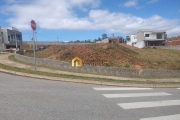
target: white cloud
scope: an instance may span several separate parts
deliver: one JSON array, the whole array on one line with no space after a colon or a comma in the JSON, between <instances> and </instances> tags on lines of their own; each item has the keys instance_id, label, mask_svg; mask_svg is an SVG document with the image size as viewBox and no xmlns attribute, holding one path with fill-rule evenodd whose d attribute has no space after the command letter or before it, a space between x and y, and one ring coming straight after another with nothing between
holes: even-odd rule
<instances>
[{"instance_id":1,"label":"white cloud","mask_svg":"<svg viewBox=\"0 0 180 120\"><path fill-rule=\"evenodd\" d=\"M97 19L97 20L105 17L108 17L106 16L110 14L108 10L91 10L89 13L89 17L95 20Z\"/></svg>"},{"instance_id":2,"label":"white cloud","mask_svg":"<svg viewBox=\"0 0 180 120\"><path fill-rule=\"evenodd\" d=\"M130 0L125 3L124 4L125 7L128 7L137 6L137 0Z\"/></svg>"},{"instance_id":3,"label":"white cloud","mask_svg":"<svg viewBox=\"0 0 180 120\"><path fill-rule=\"evenodd\" d=\"M180 35L179 30L180 32L180 25L171 29L167 30L168 36L169 37L173 36L177 36L178 35L179 36Z\"/></svg>"},{"instance_id":4,"label":"white cloud","mask_svg":"<svg viewBox=\"0 0 180 120\"><path fill-rule=\"evenodd\" d=\"M54 0L53 2L42 0L35 0L27 4L12 4L6 7L5 12L9 13L12 17L7 20L10 24L12 26L16 27L21 30L31 30L30 23L31 19L34 19L39 27L42 29L57 30L63 29L72 30L105 30L109 33L121 33L125 35L133 34L137 32L137 30L142 29L163 30L167 30L167 33L174 35L179 35L180 27L180 19L166 19L161 16L157 15L151 16L147 18L143 18L129 14L117 12L112 13L107 10L95 9L89 11L85 17L79 17L74 10L76 8L81 9L82 8L91 9L98 6L101 3L94 3L98 0Z\"/></svg>"},{"instance_id":5,"label":"white cloud","mask_svg":"<svg viewBox=\"0 0 180 120\"><path fill-rule=\"evenodd\" d=\"M100 0L70 0L70 2L69 0L70 4L80 6L86 5L90 5L94 8L99 6L100 2Z\"/></svg>"},{"instance_id":6,"label":"white cloud","mask_svg":"<svg viewBox=\"0 0 180 120\"><path fill-rule=\"evenodd\" d=\"M154 3L159 1L161 0L149 0L148 3Z\"/></svg>"}]
</instances>

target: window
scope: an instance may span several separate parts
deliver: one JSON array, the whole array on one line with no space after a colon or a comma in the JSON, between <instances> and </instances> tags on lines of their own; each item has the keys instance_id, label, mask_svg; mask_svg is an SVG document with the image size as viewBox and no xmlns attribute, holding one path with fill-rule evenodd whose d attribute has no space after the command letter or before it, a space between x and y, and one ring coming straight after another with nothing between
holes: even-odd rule
<instances>
[{"instance_id":1,"label":"window","mask_svg":"<svg viewBox=\"0 0 180 120\"><path fill-rule=\"evenodd\" d=\"M130 41L130 36L126 36L126 40L129 41Z\"/></svg>"},{"instance_id":2,"label":"window","mask_svg":"<svg viewBox=\"0 0 180 120\"><path fill-rule=\"evenodd\" d=\"M128 36L126 36L126 40L129 41L132 39Z\"/></svg>"},{"instance_id":3,"label":"window","mask_svg":"<svg viewBox=\"0 0 180 120\"><path fill-rule=\"evenodd\" d=\"M10 41L10 36L8 36L8 41Z\"/></svg>"},{"instance_id":4,"label":"window","mask_svg":"<svg viewBox=\"0 0 180 120\"><path fill-rule=\"evenodd\" d=\"M149 37L150 35L149 34L145 34L145 37Z\"/></svg>"},{"instance_id":5,"label":"window","mask_svg":"<svg viewBox=\"0 0 180 120\"><path fill-rule=\"evenodd\" d=\"M157 34L157 39L162 39L162 34Z\"/></svg>"},{"instance_id":6,"label":"window","mask_svg":"<svg viewBox=\"0 0 180 120\"><path fill-rule=\"evenodd\" d=\"M11 41L15 40L14 39L14 36L12 34L11 36Z\"/></svg>"}]
</instances>

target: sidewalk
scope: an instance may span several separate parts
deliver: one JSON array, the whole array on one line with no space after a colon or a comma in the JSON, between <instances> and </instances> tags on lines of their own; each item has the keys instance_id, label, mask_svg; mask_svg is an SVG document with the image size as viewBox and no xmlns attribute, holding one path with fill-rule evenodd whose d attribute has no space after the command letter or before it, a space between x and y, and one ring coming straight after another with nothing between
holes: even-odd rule
<instances>
[{"instance_id":1,"label":"sidewalk","mask_svg":"<svg viewBox=\"0 0 180 120\"><path fill-rule=\"evenodd\" d=\"M97 75L93 74L77 73L65 71L62 71L48 68L38 67L37 65L36 70L39 71L52 73L63 74L71 75L80 76L90 77L97 78L105 78L117 80L127 80L144 81L148 81L165 82L180 82L180 79L179 78L163 79L151 79L135 78L119 77L113 76ZM34 66L28 65L23 64L12 61L8 59L8 56L13 54L0 54L0 63L3 64L10 66L14 66L15 67L27 69L32 70L34 70ZM37 76L41 78L46 78L44 79L48 78L49 80L49 77L43 76L40 77L39 75L34 75L30 77L37 77ZM91 81L91 83L94 82L98 83L96 82L98 81ZM73 79L73 83L74 81L76 79ZM64 77L63 79L65 80ZM77 80L80 81L82 80ZM52 79L54 79L53 77ZM102 82L101 83L102 85Z\"/></svg>"}]
</instances>

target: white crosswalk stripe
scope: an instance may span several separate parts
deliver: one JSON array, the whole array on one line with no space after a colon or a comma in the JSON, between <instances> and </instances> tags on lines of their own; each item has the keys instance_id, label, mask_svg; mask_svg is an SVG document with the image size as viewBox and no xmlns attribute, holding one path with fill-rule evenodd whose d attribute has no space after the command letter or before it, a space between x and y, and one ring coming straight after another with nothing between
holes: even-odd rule
<instances>
[{"instance_id":1,"label":"white crosswalk stripe","mask_svg":"<svg viewBox=\"0 0 180 120\"><path fill-rule=\"evenodd\" d=\"M144 102L140 102L126 103L119 103L118 105L124 109L134 109L141 108L156 107L169 106L176 105L180 105L180 100L167 100L165 101L158 101Z\"/></svg>"},{"instance_id":2,"label":"white crosswalk stripe","mask_svg":"<svg viewBox=\"0 0 180 120\"><path fill-rule=\"evenodd\" d=\"M152 90L152 88L140 88L126 87L121 87L123 88L119 87L108 87L104 88L92 88L95 90L103 91L108 90L106 91L113 90Z\"/></svg>"},{"instance_id":3,"label":"white crosswalk stripe","mask_svg":"<svg viewBox=\"0 0 180 120\"><path fill-rule=\"evenodd\" d=\"M133 110L145 108L152 108L150 109L157 107L171 106L175 106L180 105L180 99L176 100L168 100L156 101L152 101L150 98L153 97L157 97L168 96L172 95L172 94L164 92L149 92L149 90L155 90L151 88L144 88L126 87L94 87L93 89L97 91L99 91L103 92L103 96L109 99L113 98L117 98L116 100L120 99L121 98L125 98L123 99L130 98L137 98L149 97L149 99L150 100L145 99L146 101L141 102L135 101L128 103L130 102L121 103L117 103L117 105L124 109L129 110ZM139 120L180 120L180 114L176 114L178 115L159 116L152 117L148 118L142 118ZM110 92L110 91L112 92L116 92L116 93L110 93L106 94L105 92ZM120 91L120 93L117 93L118 92L116 91ZM132 92L127 92L128 91L134 91ZM134 100L138 100L140 99L136 99ZM167 99L166 97L163 98ZM176 89L180 89L180 88L178 88ZM126 93L122 93L125 92L126 91ZM140 92L137 92L138 91ZM145 91L147 92L144 92Z\"/></svg>"},{"instance_id":4,"label":"white crosswalk stripe","mask_svg":"<svg viewBox=\"0 0 180 120\"><path fill-rule=\"evenodd\" d=\"M153 93L133 93L119 94L103 94L103 96L105 96L107 98L115 98L128 97L139 97L152 96L162 96L171 95L171 94L164 92L155 92Z\"/></svg>"},{"instance_id":5,"label":"white crosswalk stripe","mask_svg":"<svg viewBox=\"0 0 180 120\"><path fill-rule=\"evenodd\" d=\"M139 120L180 120L180 114L176 114L178 115L172 115L166 116L162 116L149 118L143 118Z\"/></svg>"}]
</instances>

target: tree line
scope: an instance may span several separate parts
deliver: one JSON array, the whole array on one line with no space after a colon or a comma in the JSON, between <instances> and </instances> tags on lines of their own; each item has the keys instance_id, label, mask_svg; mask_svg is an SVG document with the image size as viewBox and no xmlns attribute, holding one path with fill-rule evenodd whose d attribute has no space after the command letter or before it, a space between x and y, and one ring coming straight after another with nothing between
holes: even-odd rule
<instances>
[{"instance_id":1,"label":"tree line","mask_svg":"<svg viewBox=\"0 0 180 120\"><path fill-rule=\"evenodd\" d=\"M102 37L98 37L97 39L90 40L92 39L82 40L69 41L69 43L95 43L99 41L101 41L107 38L110 38L115 37L113 33L112 36L113 37L108 37L107 34L104 33L103 35L102 33ZM125 43L126 42L126 38L125 40L122 36L117 36L116 39L118 37L120 39L120 43Z\"/></svg>"}]
</instances>

